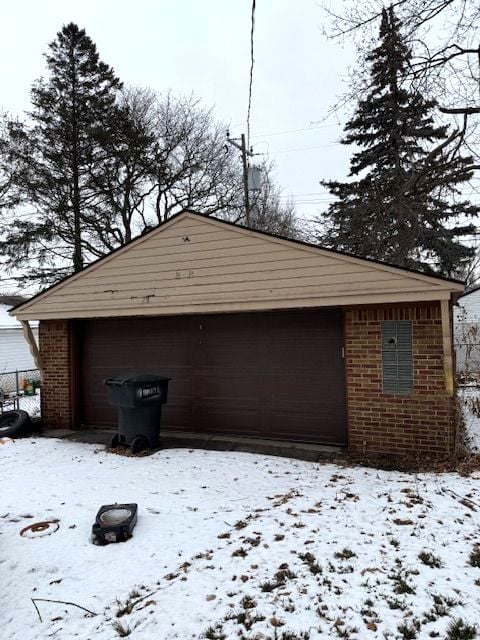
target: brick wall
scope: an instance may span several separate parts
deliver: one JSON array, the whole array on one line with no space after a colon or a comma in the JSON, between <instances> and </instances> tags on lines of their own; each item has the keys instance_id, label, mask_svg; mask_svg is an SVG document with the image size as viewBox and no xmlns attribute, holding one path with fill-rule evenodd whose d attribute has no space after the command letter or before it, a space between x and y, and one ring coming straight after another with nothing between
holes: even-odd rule
<instances>
[{"instance_id":1,"label":"brick wall","mask_svg":"<svg viewBox=\"0 0 480 640\"><path fill-rule=\"evenodd\" d=\"M42 364L42 382L41 399L42 421L48 427L58 427L70 428L72 423L71 406L71 354L70 325L68 321L62 320L45 320L40 322L39 331L39 336Z\"/></svg>"},{"instance_id":2,"label":"brick wall","mask_svg":"<svg viewBox=\"0 0 480 640\"><path fill-rule=\"evenodd\" d=\"M453 452L455 431L453 399L445 391L442 330L440 302L411 305L353 308L345 311L345 331L349 449L356 453L375 453L448 455ZM413 335L414 390L412 394L407 396L388 394L382 392L381 320L412 320Z\"/></svg>"}]
</instances>

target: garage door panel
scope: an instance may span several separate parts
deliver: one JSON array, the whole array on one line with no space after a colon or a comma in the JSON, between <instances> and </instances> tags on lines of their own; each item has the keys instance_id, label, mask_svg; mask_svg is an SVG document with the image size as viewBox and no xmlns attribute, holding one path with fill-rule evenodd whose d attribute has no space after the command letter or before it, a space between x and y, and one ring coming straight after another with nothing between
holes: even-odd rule
<instances>
[{"instance_id":1,"label":"garage door panel","mask_svg":"<svg viewBox=\"0 0 480 640\"><path fill-rule=\"evenodd\" d=\"M336 365L328 361L328 354L331 354L331 346L326 349L317 349L309 343L295 345L297 350L291 351L288 347L291 345L275 345L274 349L277 350L271 356L271 366L274 371L282 372L287 374L291 373L292 375L303 374L311 375L317 371L320 366L324 371L327 370L329 379ZM279 362L280 356L285 358L283 363Z\"/></svg>"},{"instance_id":2,"label":"garage door panel","mask_svg":"<svg viewBox=\"0 0 480 640\"><path fill-rule=\"evenodd\" d=\"M318 442L329 444L343 444L346 442L339 440L338 436L336 415L323 415L320 421L317 414L300 413L295 411L281 410L283 411L273 410L271 414L271 420L272 430L269 437L297 441L308 441L312 433L316 433Z\"/></svg>"},{"instance_id":3,"label":"garage door panel","mask_svg":"<svg viewBox=\"0 0 480 640\"><path fill-rule=\"evenodd\" d=\"M82 401L84 424L116 426L116 410L109 406L103 379L121 374L156 373L170 377L168 404L163 409L163 428L249 436L258 436L317 442L345 444L346 436L342 315L340 309L171 317L99 319L84 321L82 368Z\"/></svg>"},{"instance_id":4,"label":"garage door panel","mask_svg":"<svg viewBox=\"0 0 480 640\"><path fill-rule=\"evenodd\" d=\"M203 341L201 347L204 354L201 363L204 369L212 369L219 368L223 370L241 371L248 370L255 373L261 368L262 364L259 358L259 351L263 350L263 344L259 341L252 338L243 340L235 335L233 344L230 337L230 342L226 341L215 340L215 336L209 336L209 339Z\"/></svg>"},{"instance_id":5,"label":"garage door panel","mask_svg":"<svg viewBox=\"0 0 480 640\"><path fill-rule=\"evenodd\" d=\"M262 432L261 423L259 419L259 411L239 406L236 410L232 410L231 404L227 402L210 404L207 400L203 405L202 414L202 423L209 426L206 431L214 433L222 434L234 432L247 436L261 436Z\"/></svg>"},{"instance_id":6,"label":"garage door panel","mask_svg":"<svg viewBox=\"0 0 480 640\"><path fill-rule=\"evenodd\" d=\"M232 401L243 402L244 400L257 403L259 392L257 375L239 375L235 370L220 372L214 372L207 370L204 375L202 386L202 396L206 399L216 399L220 401L228 399Z\"/></svg>"},{"instance_id":7,"label":"garage door panel","mask_svg":"<svg viewBox=\"0 0 480 640\"><path fill-rule=\"evenodd\" d=\"M297 399L302 406L309 405L315 406L321 412L323 407L342 405L338 397L337 382L331 379L327 380L307 373L305 377L301 372L297 371L294 375L276 375L271 377L269 385L269 391L268 398L273 401L285 403L295 403ZM310 391L307 391L307 386Z\"/></svg>"},{"instance_id":8,"label":"garage door panel","mask_svg":"<svg viewBox=\"0 0 480 640\"><path fill-rule=\"evenodd\" d=\"M101 319L85 321L82 328L83 344L81 359L82 375L82 394L83 422L88 425L113 426L117 425L117 410L108 404L107 388L103 385L103 379L120 375L157 374L173 378L169 387L169 403L164 407L163 420L178 423L189 429L191 422L192 369L191 360L192 356L191 343L192 337L189 325L183 317L176 322L171 318L151 318Z\"/></svg>"},{"instance_id":9,"label":"garage door panel","mask_svg":"<svg viewBox=\"0 0 480 640\"><path fill-rule=\"evenodd\" d=\"M171 400L169 396L168 405L162 406L162 424L177 424L182 426L186 430L190 430L190 426L192 422L192 410L190 400L190 398L184 398L180 396L174 397Z\"/></svg>"}]
</instances>

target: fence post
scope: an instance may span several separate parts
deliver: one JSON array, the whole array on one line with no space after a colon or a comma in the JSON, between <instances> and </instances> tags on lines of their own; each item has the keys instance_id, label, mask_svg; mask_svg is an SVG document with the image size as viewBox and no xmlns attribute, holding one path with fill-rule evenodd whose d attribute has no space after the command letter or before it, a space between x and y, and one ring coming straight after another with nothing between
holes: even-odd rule
<instances>
[{"instance_id":1,"label":"fence post","mask_svg":"<svg viewBox=\"0 0 480 640\"><path fill-rule=\"evenodd\" d=\"M15 405L17 410L19 410L19 381L18 370L15 371L16 377L16 394Z\"/></svg>"}]
</instances>

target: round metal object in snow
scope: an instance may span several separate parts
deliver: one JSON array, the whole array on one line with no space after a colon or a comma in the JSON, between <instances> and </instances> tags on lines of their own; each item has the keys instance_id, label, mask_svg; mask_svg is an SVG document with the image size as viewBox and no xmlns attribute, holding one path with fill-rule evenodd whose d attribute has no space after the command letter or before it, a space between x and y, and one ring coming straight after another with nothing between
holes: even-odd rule
<instances>
[{"instance_id":1,"label":"round metal object in snow","mask_svg":"<svg viewBox=\"0 0 480 640\"><path fill-rule=\"evenodd\" d=\"M137 504L133 503L130 504L116 503L101 506L96 516L95 521L92 527L92 542L97 545L102 545L125 541L132 537L132 532L135 526L137 519Z\"/></svg>"},{"instance_id":2,"label":"round metal object in snow","mask_svg":"<svg viewBox=\"0 0 480 640\"><path fill-rule=\"evenodd\" d=\"M50 535L55 532L59 529L59 524L58 520L53 520L49 521L43 521L32 524L24 528L20 532L21 537L34 538Z\"/></svg>"},{"instance_id":3,"label":"round metal object in snow","mask_svg":"<svg viewBox=\"0 0 480 640\"><path fill-rule=\"evenodd\" d=\"M105 525L114 525L119 524L124 521L131 516L131 511L126 509L111 509L102 513L99 518L100 522Z\"/></svg>"}]
</instances>

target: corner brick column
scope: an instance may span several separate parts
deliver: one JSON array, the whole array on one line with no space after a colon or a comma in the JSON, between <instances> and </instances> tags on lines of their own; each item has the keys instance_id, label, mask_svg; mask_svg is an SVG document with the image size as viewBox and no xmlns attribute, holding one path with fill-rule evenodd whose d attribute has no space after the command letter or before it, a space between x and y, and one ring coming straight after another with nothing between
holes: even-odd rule
<instances>
[{"instance_id":1,"label":"corner brick column","mask_svg":"<svg viewBox=\"0 0 480 640\"><path fill-rule=\"evenodd\" d=\"M39 327L39 336L42 370L41 405L42 421L46 426L56 428L70 428L72 424L71 371L71 328L68 320L41 320Z\"/></svg>"},{"instance_id":2,"label":"corner brick column","mask_svg":"<svg viewBox=\"0 0 480 640\"><path fill-rule=\"evenodd\" d=\"M353 307L345 311L345 335L349 448L351 452L363 454L380 453L403 455L421 454L435 456L448 456L454 452L455 434L454 400L445 390L444 359L440 302L387 306ZM381 324L383 320L412 320L413 344L414 387L412 395L385 394L382 389L382 359Z\"/></svg>"}]
</instances>

